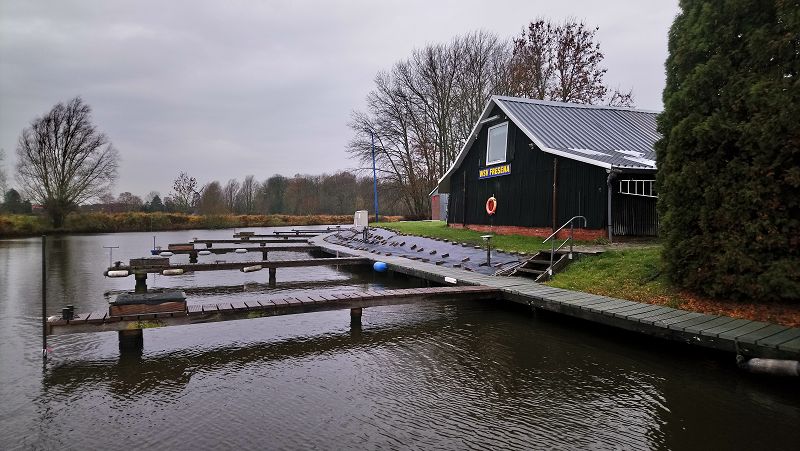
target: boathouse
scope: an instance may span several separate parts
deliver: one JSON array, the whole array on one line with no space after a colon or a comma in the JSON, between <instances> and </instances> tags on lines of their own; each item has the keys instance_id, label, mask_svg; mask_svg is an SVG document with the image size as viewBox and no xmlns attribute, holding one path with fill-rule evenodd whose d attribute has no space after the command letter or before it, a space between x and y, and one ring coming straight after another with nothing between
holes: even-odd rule
<instances>
[{"instance_id":1,"label":"boathouse","mask_svg":"<svg viewBox=\"0 0 800 451\"><path fill-rule=\"evenodd\" d=\"M656 112L626 108L554 102L493 95L460 152L435 189L434 193L449 193L447 219L449 226L504 233L546 236L577 214L586 217L588 226L577 234L582 240L615 235L655 236L658 228L655 182L656 166L654 144L661 137L656 129ZM496 198L495 215L487 214L487 199Z\"/></svg>"}]
</instances>

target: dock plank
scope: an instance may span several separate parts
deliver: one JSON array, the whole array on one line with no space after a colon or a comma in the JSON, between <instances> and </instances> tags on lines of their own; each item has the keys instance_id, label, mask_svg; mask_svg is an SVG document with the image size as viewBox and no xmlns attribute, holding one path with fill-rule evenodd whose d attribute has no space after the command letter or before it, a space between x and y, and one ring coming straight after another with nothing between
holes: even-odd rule
<instances>
[{"instance_id":1,"label":"dock plank","mask_svg":"<svg viewBox=\"0 0 800 451\"><path fill-rule=\"evenodd\" d=\"M773 346L777 347L781 344L792 340L796 338L800 338L800 328L788 328L788 329L768 337L757 340L757 344L765 346Z\"/></svg>"},{"instance_id":2,"label":"dock plank","mask_svg":"<svg viewBox=\"0 0 800 451\"><path fill-rule=\"evenodd\" d=\"M694 326L698 326L720 318L720 316L703 314L701 316L675 323L668 326L669 329L684 331L687 327Z\"/></svg>"},{"instance_id":3,"label":"dock plank","mask_svg":"<svg viewBox=\"0 0 800 451\"><path fill-rule=\"evenodd\" d=\"M800 338L796 338L778 345L778 349L782 350L796 353L800 353Z\"/></svg>"},{"instance_id":4,"label":"dock plank","mask_svg":"<svg viewBox=\"0 0 800 451\"><path fill-rule=\"evenodd\" d=\"M245 310L248 308L247 304L243 301L234 301L230 303L231 307L235 310Z\"/></svg>"},{"instance_id":5,"label":"dock plank","mask_svg":"<svg viewBox=\"0 0 800 451\"><path fill-rule=\"evenodd\" d=\"M684 311L684 315L674 317L657 321L653 323L654 325L665 326L667 327L673 324L679 323L700 317L704 317L703 313L694 312L690 312Z\"/></svg>"},{"instance_id":6,"label":"dock plank","mask_svg":"<svg viewBox=\"0 0 800 451\"><path fill-rule=\"evenodd\" d=\"M702 323L695 325L686 326L683 330L690 333L699 334L704 330L707 330L726 325L736 320L737 319L722 316L714 320L707 322Z\"/></svg>"},{"instance_id":7,"label":"dock plank","mask_svg":"<svg viewBox=\"0 0 800 451\"><path fill-rule=\"evenodd\" d=\"M614 316L622 318L626 318L632 315L645 313L660 309L662 306L658 305L648 304L641 304L636 307L627 308L610 312Z\"/></svg>"},{"instance_id":8,"label":"dock plank","mask_svg":"<svg viewBox=\"0 0 800 451\"><path fill-rule=\"evenodd\" d=\"M640 322L647 324L654 324L666 320L673 318L678 318L683 317L689 313L691 313L683 310L676 309L672 312L666 312L662 314L654 316L651 316L640 319Z\"/></svg>"},{"instance_id":9,"label":"dock plank","mask_svg":"<svg viewBox=\"0 0 800 451\"><path fill-rule=\"evenodd\" d=\"M666 313L675 312L676 310L672 308L666 307L658 307L660 308L638 313L632 314L625 317L625 318L633 320L640 322L645 319L648 318L662 315Z\"/></svg>"},{"instance_id":10,"label":"dock plank","mask_svg":"<svg viewBox=\"0 0 800 451\"><path fill-rule=\"evenodd\" d=\"M583 307L581 307L585 309L590 311L599 312L605 315L607 310L621 307L625 307L634 305L636 303L629 301L614 300L610 300L607 302L598 304L594 304Z\"/></svg>"},{"instance_id":11,"label":"dock plank","mask_svg":"<svg viewBox=\"0 0 800 451\"><path fill-rule=\"evenodd\" d=\"M705 336L716 337L721 333L729 331L751 323L753 321L742 319L734 319L731 321L717 326L701 330L700 334Z\"/></svg>"},{"instance_id":12,"label":"dock plank","mask_svg":"<svg viewBox=\"0 0 800 451\"><path fill-rule=\"evenodd\" d=\"M751 344L755 344L758 339L765 338L788 329L787 327L763 322L754 322L740 328L732 330L719 334L719 337L725 339L735 340L742 343ZM758 327L760 323L762 327Z\"/></svg>"}]
</instances>

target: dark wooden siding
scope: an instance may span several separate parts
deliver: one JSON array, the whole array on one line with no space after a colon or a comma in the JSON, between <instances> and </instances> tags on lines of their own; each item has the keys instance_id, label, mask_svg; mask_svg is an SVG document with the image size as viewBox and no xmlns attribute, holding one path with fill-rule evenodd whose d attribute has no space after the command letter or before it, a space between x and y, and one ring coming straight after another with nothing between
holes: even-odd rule
<instances>
[{"instance_id":1,"label":"dark wooden siding","mask_svg":"<svg viewBox=\"0 0 800 451\"><path fill-rule=\"evenodd\" d=\"M478 170L485 167L488 127L503 122L496 121L484 125L461 165L452 175L448 211L448 222L462 224L484 224L532 227L552 227L553 161L555 157L536 148L525 134L509 121L508 148L507 162L511 164L511 175L479 180ZM582 214L588 218L588 228L598 229L606 227L606 171L602 168L558 156L558 226L573 216ZM497 213L491 218L485 211L485 202L491 195L498 199ZM497 108L491 115L503 113Z\"/></svg>"}]
</instances>

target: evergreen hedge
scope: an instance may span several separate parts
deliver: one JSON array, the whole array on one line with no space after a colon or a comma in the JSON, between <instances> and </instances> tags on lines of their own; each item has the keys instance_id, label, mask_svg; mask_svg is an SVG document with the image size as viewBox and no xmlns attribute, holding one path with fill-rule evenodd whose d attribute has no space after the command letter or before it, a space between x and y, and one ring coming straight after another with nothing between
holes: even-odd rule
<instances>
[{"instance_id":1,"label":"evergreen hedge","mask_svg":"<svg viewBox=\"0 0 800 451\"><path fill-rule=\"evenodd\" d=\"M800 10L794 1L717 1L681 0L682 13L676 18L669 34L669 54L666 64L667 81L663 96L664 111L659 118L659 129L664 138L657 144L659 208L664 246L663 256L669 279L680 287L714 297L737 299L800 301Z\"/></svg>"}]
</instances>

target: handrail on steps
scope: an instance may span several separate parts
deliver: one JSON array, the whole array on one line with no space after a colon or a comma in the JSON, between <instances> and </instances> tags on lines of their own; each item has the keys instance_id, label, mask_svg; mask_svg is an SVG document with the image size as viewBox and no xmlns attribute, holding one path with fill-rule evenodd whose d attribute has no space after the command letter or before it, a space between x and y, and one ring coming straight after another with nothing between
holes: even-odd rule
<instances>
[{"instance_id":1,"label":"handrail on steps","mask_svg":"<svg viewBox=\"0 0 800 451\"><path fill-rule=\"evenodd\" d=\"M551 240L551 247L550 264L547 270L549 276L552 277L553 275L554 257L555 253L559 250L568 242L570 243L569 260L573 259L573 250L574 220L579 219L583 219L584 225L583 224L584 229L587 225L587 219L583 216L574 216L566 222L543 241L545 243ZM567 239L557 247L555 244L556 240L555 238L559 232L568 225L570 225L570 233Z\"/></svg>"}]
</instances>

